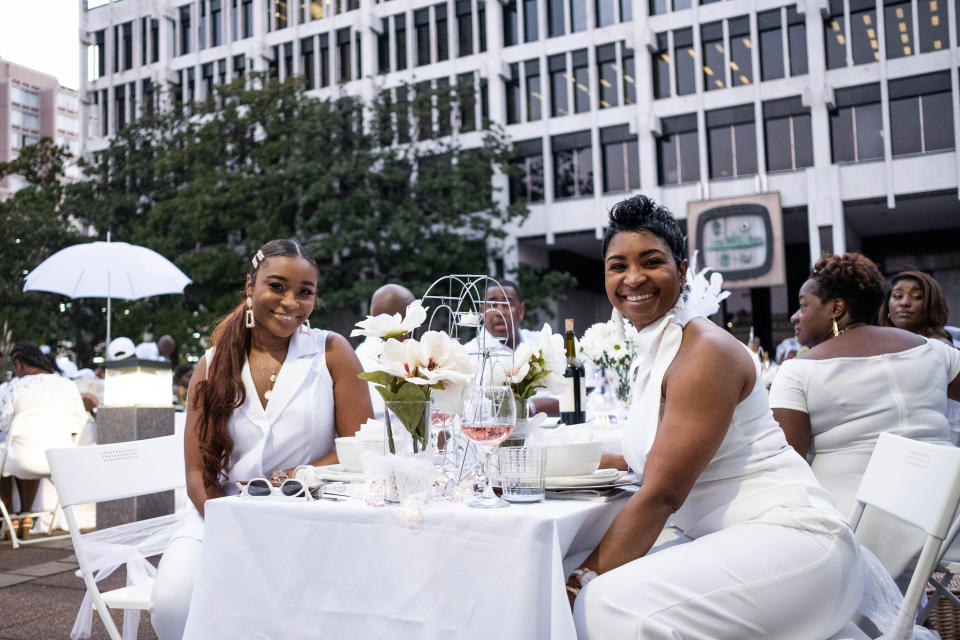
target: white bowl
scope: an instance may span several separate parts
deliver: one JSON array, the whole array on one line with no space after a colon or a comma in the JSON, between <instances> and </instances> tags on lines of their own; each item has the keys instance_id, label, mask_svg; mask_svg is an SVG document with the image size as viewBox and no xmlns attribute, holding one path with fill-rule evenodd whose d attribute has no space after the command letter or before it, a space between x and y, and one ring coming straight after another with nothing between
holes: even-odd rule
<instances>
[{"instance_id":1,"label":"white bowl","mask_svg":"<svg viewBox=\"0 0 960 640\"><path fill-rule=\"evenodd\" d=\"M552 444L546 445L545 477L581 476L592 474L598 469L600 463L602 450L600 441L574 443Z\"/></svg>"},{"instance_id":2,"label":"white bowl","mask_svg":"<svg viewBox=\"0 0 960 640\"><path fill-rule=\"evenodd\" d=\"M364 451L370 451L376 453L382 454L384 449L383 441L377 440L360 440L355 437L337 437L335 440L336 451L339 462L344 471L355 472L362 472L361 456Z\"/></svg>"}]
</instances>

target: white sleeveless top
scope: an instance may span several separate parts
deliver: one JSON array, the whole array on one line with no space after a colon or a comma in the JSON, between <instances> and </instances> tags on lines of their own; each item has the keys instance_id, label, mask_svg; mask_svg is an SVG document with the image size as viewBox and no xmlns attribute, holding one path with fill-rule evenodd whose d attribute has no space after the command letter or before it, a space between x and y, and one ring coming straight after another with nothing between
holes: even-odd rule
<instances>
[{"instance_id":1,"label":"white sleeveless top","mask_svg":"<svg viewBox=\"0 0 960 640\"><path fill-rule=\"evenodd\" d=\"M831 535L840 535L849 529L826 491L818 484L806 462L788 444L768 405L766 393L756 362L754 387L746 398L737 405L727 432L714 456L698 478L680 509L671 516L671 522L689 536L695 538L747 521L775 524ZM632 468L641 470L646 456L654 442L659 425L662 378L679 349L683 326L696 315L684 311L682 300L662 320L640 331L640 366L646 369L637 376L633 393L634 398L624 439L625 457Z\"/></svg>"},{"instance_id":2,"label":"white sleeveless top","mask_svg":"<svg viewBox=\"0 0 960 640\"><path fill-rule=\"evenodd\" d=\"M250 372L249 360L244 363L242 379L246 392L245 402L231 414L228 427L234 446L223 487L227 496L240 493L235 481L268 476L273 471L311 462L334 450L334 440L336 436L333 382L325 361L327 330L296 331L291 338L287 356L279 372L265 409L261 403ZM189 537L202 539L203 521L191 502L185 512L183 525L174 537ZM212 347L205 355L208 368L214 352Z\"/></svg>"}]
</instances>

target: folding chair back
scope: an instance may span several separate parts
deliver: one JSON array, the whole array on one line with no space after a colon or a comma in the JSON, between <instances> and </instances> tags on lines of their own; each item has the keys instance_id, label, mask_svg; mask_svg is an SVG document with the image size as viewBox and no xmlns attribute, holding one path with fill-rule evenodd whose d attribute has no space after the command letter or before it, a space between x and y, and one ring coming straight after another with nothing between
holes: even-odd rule
<instances>
[{"instance_id":1,"label":"folding chair back","mask_svg":"<svg viewBox=\"0 0 960 640\"><path fill-rule=\"evenodd\" d=\"M960 448L917 441L886 433L880 435L857 492L857 505L851 522L856 531L866 505L882 510L923 530L927 535L921 554L900 608L895 626L887 638L894 640L909 637L916 620L917 609L925 586L937 562L943 541L947 535L960 501Z\"/></svg>"},{"instance_id":2,"label":"folding chair back","mask_svg":"<svg viewBox=\"0 0 960 640\"><path fill-rule=\"evenodd\" d=\"M51 474L63 507L80 570L90 597L111 638L120 640L120 635L109 613L109 609L149 609L152 581L100 594L75 516L74 507L83 504L146 495L179 488L185 485L185 474L182 438L172 435L157 438L112 444L54 449L47 452Z\"/></svg>"}]
</instances>

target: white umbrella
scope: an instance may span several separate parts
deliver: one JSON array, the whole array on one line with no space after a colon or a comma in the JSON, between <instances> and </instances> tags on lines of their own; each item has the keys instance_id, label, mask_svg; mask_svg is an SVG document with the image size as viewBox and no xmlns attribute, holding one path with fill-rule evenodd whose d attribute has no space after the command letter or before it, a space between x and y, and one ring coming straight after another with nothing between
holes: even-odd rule
<instances>
[{"instance_id":1,"label":"white umbrella","mask_svg":"<svg viewBox=\"0 0 960 640\"><path fill-rule=\"evenodd\" d=\"M57 293L73 298L105 297L107 301L107 343L109 346L111 330L111 298L130 300L164 294L179 294L192 281L170 261L154 251L144 247L123 242L112 242L108 240L74 245L61 250L46 259L26 276L24 291L36 290Z\"/></svg>"}]
</instances>

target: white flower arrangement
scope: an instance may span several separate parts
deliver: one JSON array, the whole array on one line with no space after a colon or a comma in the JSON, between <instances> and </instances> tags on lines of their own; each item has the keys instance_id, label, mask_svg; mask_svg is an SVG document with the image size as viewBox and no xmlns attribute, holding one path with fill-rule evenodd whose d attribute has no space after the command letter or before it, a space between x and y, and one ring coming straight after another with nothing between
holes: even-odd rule
<instances>
[{"instance_id":1,"label":"white flower arrangement","mask_svg":"<svg viewBox=\"0 0 960 640\"><path fill-rule=\"evenodd\" d=\"M550 325L545 323L541 329L539 347L533 348L527 343L521 343L513 353L512 363L501 367L499 362L494 369L494 378L497 384L508 384L513 390L515 398L519 400L527 400L535 395L538 390L544 389L554 394L562 393L564 386L563 372L566 367L566 359L562 335L553 333Z\"/></svg>"},{"instance_id":2,"label":"white flower arrangement","mask_svg":"<svg viewBox=\"0 0 960 640\"><path fill-rule=\"evenodd\" d=\"M624 321L622 335L619 329L617 320L612 319L605 322L596 323L587 328L579 342L579 351L587 361L602 371L616 398L622 403L627 403L630 392L629 372L635 355L637 330L628 321Z\"/></svg>"},{"instance_id":3,"label":"white flower arrangement","mask_svg":"<svg viewBox=\"0 0 960 640\"><path fill-rule=\"evenodd\" d=\"M392 315L386 314L380 314L376 316L369 316L364 320L356 323L357 328L351 331L350 337L363 336L385 340L392 338L400 338L410 334L426 320L426 311L420 300L415 300L408 305L404 316L398 313Z\"/></svg>"}]
</instances>

